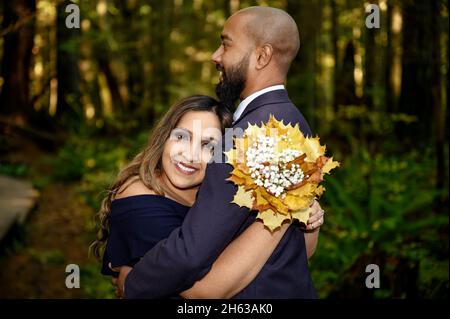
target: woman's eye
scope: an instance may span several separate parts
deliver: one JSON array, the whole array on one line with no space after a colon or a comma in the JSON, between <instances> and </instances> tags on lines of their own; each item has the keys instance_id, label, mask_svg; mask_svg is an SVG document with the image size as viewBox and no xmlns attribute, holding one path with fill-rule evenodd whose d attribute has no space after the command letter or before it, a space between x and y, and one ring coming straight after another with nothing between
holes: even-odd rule
<instances>
[{"instance_id":1,"label":"woman's eye","mask_svg":"<svg viewBox=\"0 0 450 319\"><path fill-rule=\"evenodd\" d=\"M188 141L189 139L189 135L183 132L179 132L179 131L177 132L173 132L172 134L172 138L173 138L178 141Z\"/></svg>"},{"instance_id":2,"label":"woman's eye","mask_svg":"<svg viewBox=\"0 0 450 319\"><path fill-rule=\"evenodd\" d=\"M209 151L213 152L212 151L214 150L215 146L213 143L206 143L201 146L206 150Z\"/></svg>"}]
</instances>

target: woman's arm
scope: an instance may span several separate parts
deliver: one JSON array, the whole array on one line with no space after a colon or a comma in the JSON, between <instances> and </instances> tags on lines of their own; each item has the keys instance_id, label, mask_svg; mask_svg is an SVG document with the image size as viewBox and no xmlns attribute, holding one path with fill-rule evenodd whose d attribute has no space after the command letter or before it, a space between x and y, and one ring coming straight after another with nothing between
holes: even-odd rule
<instances>
[{"instance_id":1,"label":"woman's arm","mask_svg":"<svg viewBox=\"0 0 450 319\"><path fill-rule=\"evenodd\" d=\"M247 286L257 275L269 258L290 225L290 223L283 224L280 229L272 233L264 227L263 223L259 221L254 221L242 234L229 244L214 263L210 271L202 279L198 281L189 289L184 291L180 294L183 298L192 299L208 298L213 299L221 299L230 298L235 295Z\"/></svg>"},{"instance_id":2,"label":"woman's arm","mask_svg":"<svg viewBox=\"0 0 450 319\"><path fill-rule=\"evenodd\" d=\"M312 257L316 249L319 235L320 227L324 221L324 212L319 203L315 200L311 206L312 212L308 220L306 228L304 232L305 243L307 254L308 259Z\"/></svg>"},{"instance_id":3,"label":"woman's arm","mask_svg":"<svg viewBox=\"0 0 450 319\"><path fill-rule=\"evenodd\" d=\"M320 227L318 227L312 231L308 232L304 231L305 245L308 259L309 259L314 255L317 245L319 235Z\"/></svg>"}]
</instances>

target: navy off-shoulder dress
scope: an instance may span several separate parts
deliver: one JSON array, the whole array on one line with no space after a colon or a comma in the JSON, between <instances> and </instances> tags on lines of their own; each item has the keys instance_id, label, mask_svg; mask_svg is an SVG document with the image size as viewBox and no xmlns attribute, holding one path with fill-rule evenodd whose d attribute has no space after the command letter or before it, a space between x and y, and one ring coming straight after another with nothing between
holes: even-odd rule
<instances>
[{"instance_id":1,"label":"navy off-shoulder dress","mask_svg":"<svg viewBox=\"0 0 450 319\"><path fill-rule=\"evenodd\" d=\"M156 244L163 239L167 238L172 231L181 225L189 208L169 198L159 195L146 194L127 197L114 200L111 204L110 221L110 236L107 243L103 259L102 274L113 276L117 276L117 273L112 271L108 265L110 262L113 267L126 265L133 266Z\"/></svg>"}]
</instances>

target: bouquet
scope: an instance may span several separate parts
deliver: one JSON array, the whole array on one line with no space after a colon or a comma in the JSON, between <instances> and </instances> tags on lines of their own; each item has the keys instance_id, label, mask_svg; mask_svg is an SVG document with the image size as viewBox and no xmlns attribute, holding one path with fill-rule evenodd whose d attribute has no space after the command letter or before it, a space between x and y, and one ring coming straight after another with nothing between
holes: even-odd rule
<instances>
[{"instance_id":1,"label":"bouquet","mask_svg":"<svg viewBox=\"0 0 450 319\"><path fill-rule=\"evenodd\" d=\"M294 127L290 124L286 125L276 119L272 114L269 121L261 126L249 125L241 138L235 138L233 148L226 153L228 163L234 167L228 180L239 186L232 202L242 207L246 207L252 210L258 211L257 219L261 219L266 227L272 232L286 220L297 220L302 223L306 224L309 217L312 200L321 196L325 189L321 184L324 174L329 174L331 170L339 166L339 163L325 156L326 146L320 145L319 137L311 138L305 137L300 130L297 123Z\"/></svg>"}]
</instances>

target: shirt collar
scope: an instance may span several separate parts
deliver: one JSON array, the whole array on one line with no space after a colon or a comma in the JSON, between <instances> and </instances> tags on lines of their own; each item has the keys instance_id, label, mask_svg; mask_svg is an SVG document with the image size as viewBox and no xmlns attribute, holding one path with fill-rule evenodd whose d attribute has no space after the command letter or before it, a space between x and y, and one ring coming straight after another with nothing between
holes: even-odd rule
<instances>
[{"instance_id":1,"label":"shirt collar","mask_svg":"<svg viewBox=\"0 0 450 319\"><path fill-rule=\"evenodd\" d=\"M284 85L275 85L263 89L259 91L255 92L244 99L238 106L236 110L233 115L233 122L236 122L240 117L243 113L248 105L255 99L259 96L268 92L278 90L283 90L285 89Z\"/></svg>"}]
</instances>

